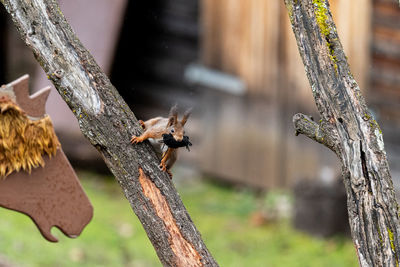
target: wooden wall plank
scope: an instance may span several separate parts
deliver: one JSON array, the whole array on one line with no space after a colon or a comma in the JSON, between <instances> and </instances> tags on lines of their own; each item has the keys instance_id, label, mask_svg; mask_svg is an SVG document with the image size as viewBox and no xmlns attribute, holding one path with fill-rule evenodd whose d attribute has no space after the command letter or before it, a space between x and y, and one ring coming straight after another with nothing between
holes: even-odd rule
<instances>
[{"instance_id":1,"label":"wooden wall plank","mask_svg":"<svg viewBox=\"0 0 400 267\"><path fill-rule=\"evenodd\" d=\"M203 62L207 65L241 77L247 84L250 95L263 96L271 98L275 97L279 79L279 75L289 75L298 89L300 98L307 107L309 94L304 91L309 90L304 73L303 67L297 56L298 52L288 22L280 19L282 12L286 12L281 1L251 0L247 1L237 0L202 0L203 48ZM369 0L333 0L331 3L341 39L350 62L354 75L362 88L367 88L367 75L369 63L369 55L371 20L371 4ZM289 73L279 74L279 58L280 40L286 43L285 58L290 59L286 64ZM286 26L282 27L283 22Z\"/></svg>"},{"instance_id":2,"label":"wooden wall plank","mask_svg":"<svg viewBox=\"0 0 400 267\"><path fill-rule=\"evenodd\" d=\"M220 0L216 1L208 0L202 0L202 22L203 28L202 55L203 63L213 68L217 68L231 74L237 75L243 79L247 84L250 94L270 97L274 96L278 82L278 61L280 13L280 1L252 0L248 1L236 0Z\"/></svg>"}]
</instances>

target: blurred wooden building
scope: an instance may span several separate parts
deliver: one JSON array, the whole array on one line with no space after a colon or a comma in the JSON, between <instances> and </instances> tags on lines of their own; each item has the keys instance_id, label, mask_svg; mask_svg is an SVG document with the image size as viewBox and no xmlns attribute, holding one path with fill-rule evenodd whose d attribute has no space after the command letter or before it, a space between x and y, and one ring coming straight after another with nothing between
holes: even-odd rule
<instances>
[{"instance_id":1,"label":"blurred wooden building","mask_svg":"<svg viewBox=\"0 0 400 267\"><path fill-rule=\"evenodd\" d=\"M314 178L322 167L337 168L335 158L309 142L304 143L301 138L294 139L291 123L292 115L296 112L315 113L315 106L311 92L297 48L283 1L272 1L254 0L250 1L230 0L203 0L201 18L203 27L201 60L205 65L236 75L246 82L246 101L238 101L236 112L223 112L216 116L217 134L209 142L214 140L211 151L205 154L213 155L223 147L223 155L217 159L213 157L206 157L203 168L238 181L245 181L249 184L266 187L291 185L294 180L309 177ZM359 0L355 1L337 0L331 2L342 40L356 76L362 87L366 87L367 67L369 63L370 5L369 1ZM357 15L357 24L352 20ZM229 101L224 105L231 106Z\"/></svg>"},{"instance_id":2,"label":"blurred wooden building","mask_svg":"<svg viewBox=\"0 0 400 267\"><path fill-rule=\"evenodd\" d=\"M178 103L182 109L190 106L194 107L193 117L188 124L188 132L194 145L191 153L183 153L180 160L197 167L205 173L227 180L263 188L279 186L290 186L295 180L306 177L315 178L322 169L331 168L335 171L339 169L338 162L330 151L304 137L295 137L291 122L292 115L297 112L316 114L315 105L282 0L155 0L143 1L133 0L127 2L124 12L120 12L122 26L119 38L115 40L115 52L111 59L109 71L113 83L141 120L166 113L172 104ZM330 0L331 6L342 43L348 56L352 71L382 127L392 169L400 174L400 115L400 10L395 0ZM0 57L0 69L10 65ZM3 79L9 81L16 76L9 75ZM0 35L5 26L0 25ZM0 39L0 46L6 45Z\"/></svg>"},{"instance_id":3,"label":"blurred wooden building","mask_svg":"<svg viewBox=\"0 0 400 267\"><path fill-rule=\"evenodd\" d=\"M303 137L294 137L291 122L292 115L296 112L316 114L315 105L284 6L283 1L243 0L200 0L178 1L168 0L164 1L151 1L140 6L133 1L127 11L137 22L126 23L127 33L122 33L121 45L130 47L118 50L122 60L130 63L131 68L120 69L127 65L117 60L112 77L119 88L134 87L122 92L140 115L149 117L164 112L174 103L195 107L195 119L190 126L195 145L191 154L186 154L184 158L198 166L202 171L227 180L259 187L286 186L303 177L315 177L325 166L338 170L337 161L329 151ZM391 17L399 11L394 1L346 0L331 0L331 8L354 75L381 122L384 106L375 101L374 94L381 94L382 87L377 87L373 77L379 67L375 57L375 44L380 41L386 44L388 40L375 36L376 28L382 21L391 20L387 10L392 10ZM220 88L220 82L227 79L226 74L244 84L242 92L229 88ZM194 63L200 66L194 82L185 75ZM132 37L132 32L141 34L141 42L130 43L125 40ZM393 115L384 126L389 125L394 133L398 132ZM143 24L151 25L144 30L135 30ZM134 85L126 78L138 76ZM129 50L135 51L135 57L127 57ZM392 23L392 29L400 33L400 28Z\"/></svg>"}]
</instances>

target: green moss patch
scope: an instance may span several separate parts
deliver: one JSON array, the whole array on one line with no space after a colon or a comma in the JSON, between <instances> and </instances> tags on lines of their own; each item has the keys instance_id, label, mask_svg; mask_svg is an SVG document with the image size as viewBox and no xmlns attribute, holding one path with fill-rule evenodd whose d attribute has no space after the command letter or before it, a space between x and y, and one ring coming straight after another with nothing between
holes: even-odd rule
<instances>
[{"instance_id":1,"label":"green moss patch","mask_svg":"<svg viewBox=\"0 0 400 267\"><path fill-rule=\"evenodd\" d=\"M337 59L334 52L334 45L332 41L338 40L337 39L337 38L333 40L329 36L332 29L331 28L327 21L328 19L328 15L327 17L328 10L326 4L324 0L313 0L314 9L317 23L319 27L322 34L324 35L329 52L329 56L332 62L336 72L337 73L338 66L337 63Z\"/></svg>"}]
</instances>

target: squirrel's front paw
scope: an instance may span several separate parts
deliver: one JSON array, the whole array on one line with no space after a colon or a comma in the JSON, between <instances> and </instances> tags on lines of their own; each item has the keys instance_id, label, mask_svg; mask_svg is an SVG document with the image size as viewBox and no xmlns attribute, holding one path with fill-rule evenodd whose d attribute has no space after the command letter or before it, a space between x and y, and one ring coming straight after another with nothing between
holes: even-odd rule
<instances>
[{"instance_id":1,"label":"squirrel's front paw","mask_svg":"<svg viewBox=\"0 0 400 267\"><path fill-rule=\"evenodd\" d=\"M134 136L133 135L130 141L130 143L135 144L136 144L142 141L138 138L140 137Z\"/></svg>"}]
</instances>

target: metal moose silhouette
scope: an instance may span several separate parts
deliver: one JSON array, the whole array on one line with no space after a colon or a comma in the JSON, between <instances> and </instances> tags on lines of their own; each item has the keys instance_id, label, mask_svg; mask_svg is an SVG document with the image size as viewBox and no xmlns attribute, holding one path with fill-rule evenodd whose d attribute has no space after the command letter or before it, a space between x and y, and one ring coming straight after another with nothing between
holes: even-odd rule
<instances>
[{"instance_id":1,"label":"metal moose silhouette","mask_svg":"<svg viewBox=\"0 0 400 267\"><path fill-rule=\"evenodd\" d=\"M77 237L90 221L93 215L93 208L68 160L62 150L53 128L50 118L45 112L45 104L50 91L49 86L29 97L29 76L25 75L17 80L0 88L0 206L26 214L34 221L44 238L52 242L59 241L50 233L53 226L59 228L67 237Z\"/></svg>"}]
</instances>

